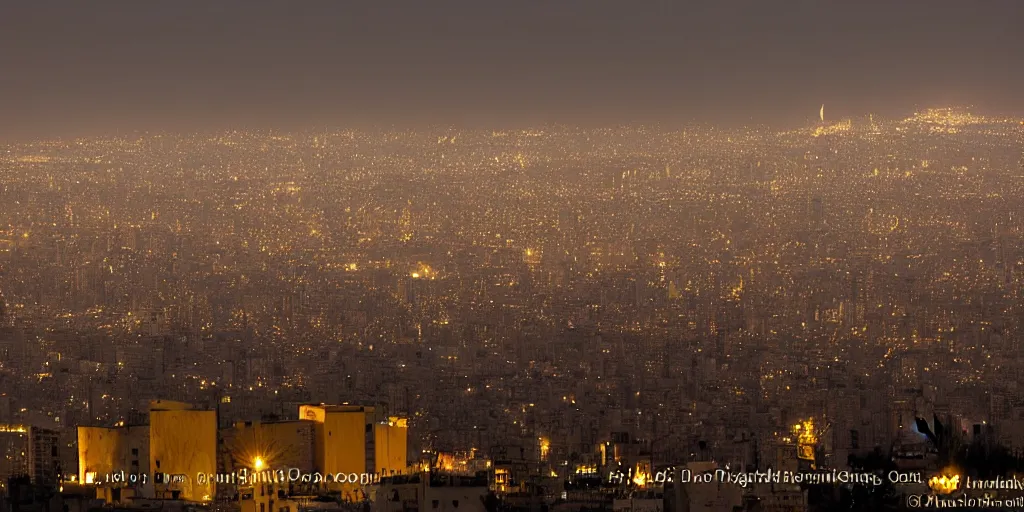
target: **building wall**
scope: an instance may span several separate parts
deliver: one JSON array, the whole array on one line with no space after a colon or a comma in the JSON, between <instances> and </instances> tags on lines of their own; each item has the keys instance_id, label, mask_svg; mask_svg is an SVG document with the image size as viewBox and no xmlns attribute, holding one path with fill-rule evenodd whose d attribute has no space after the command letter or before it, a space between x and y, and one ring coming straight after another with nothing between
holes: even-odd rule
<instances>
[{"instance_id":1,"label":"building wall","mask_svg":"<svg viewBox=\"0 0 1024 512\"><path fill-rule=\"evenodd\" d=\"M315 460L318 470L325 473L366 473L368 468L366 451L367 435L367 426L371 425L373 408L353 406L330 406L302 405L299 411L300 419L313 421L317 423L315 434L316 444Z\"/></svg>"},{"instance_id":2,"label":"building wall","mask_svg":"<svg viewBox=\"0 0 1024 512\"><path fill-rule=\"evenodd\" d=\"M465 512L469 511L480 512L484 510L482 498L487 494L487 487L436 487L424 486L423 500L420 504L420 510L427 510L441 512ZM437 506L433 506L436 500Z\"/></svg>"},{"instance_id":3,"label":"building wall","mask_svg":"<svg viewBox=\"0 0 1024 512\"><path fill-rule=\"evenodd\" d=\"M338 412L328 411L324 424L324 471L328 473L367 473L366 447L368 418L365 412Z\"/></svg>"},{"instance_id":4,"label":"building wall","mask_svg":"<svg viewBox=\"0 0 1024 512\"><path fill-rule=\"evenodd\" d=\"M180 491L179 498L191 501L209 501L215 496L215 486L208 477L203 484L198 481L197 474L215 475L217 471L216 457L217 453L217 420L215 411L183 410L152 410L150 414L150 467L153 472L160 472L172 475L185 475L184 481L170 484L155 484L156 497L168 497L165 492Z\"/></svg>"},{"instance_id":5,"label":"building wall","mask_svg":"<svg viewBox=\"0 0 1024 512\"><path fill-rule=\"evenodd\" d=\"M231 459L235 468L243 467L250 468L256 456L260 456L271 469L286 469L297 468L303 473L316 472L315 441L317 423L307 420L294 421L270 422L239 422L223 436L231 452Z\"/></svg>"},{"instance_id":6,"label":"building wall","mask_svg":"<svg viewBox=\"0 0 1024 512\"><path fill-rule=\"evenodd\" d=\"M488 490L486 486L429 486L430 475L421 474L421 480L416 483L392 483L384 480L376 493L371 510L375 512L402 512L411 508L426 512L484 512L483 498L487 495Z\"/></svg>"},{"instance_id":7,"label":"building wall","mask_svg":"<svg viewBox=\"0 0 1024 512\"><path fill-rule=\"evenodd\" d=\"M675 486L676 495L674 501L682 510L688 512L734 510L732 508L743 505L743 488L737 485L718 483L680 483ZM692 475L698 475L708 471L714 471L718 468L717 464L710 462L692 462L687 464L686 469L690 471Z\"/></svg>"},{"instance_id":8,"label":"building wall","mask_svg":"<svg viewBox=\"0 0 1024 512\"><path fill-rule=\"evenodd\" d=\"M325 463L325 454L324 450L325 442L325 436L324 423L326 415L324 408L319 406L309 405L301 405L299 408L299 419L314 422L314 461L315 467L319 470L323 470Z\"/></svg>"},{"instance_id":9,"label":"building wall","mask_svg":"<svg viewBox=\"0 0 1024 512\"><path fill-rule=\"evenodd\" d=\"M94 427L78 427L78 465L77 472L79 482L87 482L90 477L98 482L106 480L106 476L123 471L127 474L151 475L149 468L149 426L130 426L116 428ZM137 495L150 496L152 489L152 484L137 486Z\"/></svg>"},{"instance_id":10,"label":"building wall","mask_svg":"<svg viewBox=\"0 0 1024 512\"><path fill-rule=\"evenodd\" d=\"M281 485L272 483L260 483L249 489L245 489L240 496L239 503L239 512L296 512L300 510L299 502L286 499L282 499L278 496L278 492L283 489Z\"/></svg>"},{"instance_id":11,"label":"building wall","mask_svg":"<svg viewBox=\"0 0 1024 512\"><path fill-rule=\"evenodd\" d=\"M99 476L99 480L103 480L103 475L110 474L120 468L125 442L126 429L119 428L89 427L82 426L78 428L78 449L79 457L78 478L80 482L92 484Z\"/></svg>"},{"instance_id":12,"label":"building wall","mask_svg":"<svg viewBox=\"0 0 1024 512\"><path fill-rule=\"evenodd\" d=\"M766 512L800 512L808 510L808 491L802 490L799 485L774 484L755 484L753 487L753 493L759 500L760 509Z\"/></svg>"},{"instance_id":13,"label":"building wall","mask_svg":"<svg viewBox=\"0 0 1024 512\"><path fill-rule=\"evenodd\" d=\"M407 449L408 427L396 425L374 424L375 434L375 449L376 453L375 460L377 474L384 472L389 475L393 473L403 473L407 468Z\"/></svg>"}]
</instances>

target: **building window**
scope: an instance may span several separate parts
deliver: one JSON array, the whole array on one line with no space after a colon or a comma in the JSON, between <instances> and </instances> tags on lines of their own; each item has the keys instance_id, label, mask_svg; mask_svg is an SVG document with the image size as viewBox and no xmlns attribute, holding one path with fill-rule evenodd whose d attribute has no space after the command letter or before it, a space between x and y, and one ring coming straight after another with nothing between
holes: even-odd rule
<instances>
[{"instance_id":1,"label":"building window","mask_svg":"<svg viewBox=\"0 0 1024 512\"><path fill-rule=\"evenodd\" d=\"M266 512L265 507L265 503L260 503L260 512Z\"/></svg>"}]
</instances>

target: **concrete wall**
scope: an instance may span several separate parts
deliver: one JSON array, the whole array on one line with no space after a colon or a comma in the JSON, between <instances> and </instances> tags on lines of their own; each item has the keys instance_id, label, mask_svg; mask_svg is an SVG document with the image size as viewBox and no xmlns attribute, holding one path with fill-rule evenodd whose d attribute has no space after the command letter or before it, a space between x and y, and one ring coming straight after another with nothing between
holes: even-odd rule
<instances>
[{"instance_id":1,"label":"concrete wall","mask_svg":"<svg viewBox=\"0 0 1024 512\"><path fill-rule=\"evenodd\" d=\"M338 412L328 411L324 425L324 471L328 473L367 473L366 447L368 418L365 412Z\"/></svg>"},{"instance_id":2,"label":"concrete wall","mask_svg":"<svg viewBox=\"0 0 1024 512\"><path fill-rule=\"evenodd\" d=\"M208 478L206 483L199 483L197 477L201 473L209 475L217 473L217 421L215 411L177 410L150 411L150 467L153 472L185 475L184 481L162 486L157 483L155 490L159 498L164 491L180 491L179 498L191 501L209 501L215 496L215 486Z\"/></svg>"},{"instance_id":3,"label":"concrete wall","mask_svg":"<svg viewBox=\"0 0 1024 512\"><path fill-rule=\"evenodd\" d=\"M84 427L79 426L78 431L78 445L79 459L78 478L81 483L93 483L94 479L102 481L105 475L113 473L123 468L121 462L126 443L126 433L124 428Z\"/></svg>"},{"instance_id":4,"label":"concrete wall","mask_svg":"<svg viewBox=\"0 0 1024 512\"><path fill-rule=\"evenodd\" d=\"M403 426L377 424L373 426L375 430L376 472L379 474L383 471L390 475L392 471L397 474L404 472L407 468L407 450L408 428Z\"/></svg>"}]
</instances>

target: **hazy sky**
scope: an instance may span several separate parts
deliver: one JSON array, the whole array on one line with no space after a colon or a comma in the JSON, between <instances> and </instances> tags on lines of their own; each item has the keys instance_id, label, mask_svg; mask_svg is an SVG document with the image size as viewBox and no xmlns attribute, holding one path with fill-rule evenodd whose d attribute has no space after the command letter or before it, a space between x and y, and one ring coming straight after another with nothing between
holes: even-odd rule
<instances>
[{"instance_id":1,"label":"hazy sky","mask_svg":"<svg viewBox=\"0 0 1024 512\"><path fill-rule=\"evenodd\" d=\"M240 126L350 125L429 122L501 125L544 122L716 121L721 122L795 123L814 116L821 102L835 115L900 114L920 105L973 104L986 111L1024 111L1024 0L665 0L467 0L199 1L177 0L89 1L1 0L0 5L0 136L53 135L121 129L181 129Z\"/></svg>"}]
</instances>

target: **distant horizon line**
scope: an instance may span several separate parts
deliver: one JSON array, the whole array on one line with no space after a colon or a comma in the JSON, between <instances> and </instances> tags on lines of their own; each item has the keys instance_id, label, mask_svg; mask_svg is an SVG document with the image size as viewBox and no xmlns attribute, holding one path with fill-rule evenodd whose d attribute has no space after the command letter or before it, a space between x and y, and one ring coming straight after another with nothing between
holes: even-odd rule
<instances>
[{"instance_id":1,"label":"distant horizon line","mask_svg":"<svg viewBox=\"0 0 1024 512\"><path fill-rule=\"evenodd\" d=\"M0 138L0 145L14 145L34 143L146 136L168 136L173 137L203 135L248 134L315 135L318 131L327 134L345 132L367 133L384 132L464 131L469 132L515 132L554 129L597 131L613 129L650 129L667 133L694 128L728 132L755 129L766 129L784 133L812 128L816 125L871 118L881 122L903 121L928 112L950 111L996 122L1012 123L1017 122L1024 124L1024 114L1000 114L975 112L973 105L947 105L915 108L910 117L875 114L870 112L819 119L819 109L823 106L819 102L816 107L809 109L806 121L798 125L792 122L754 122L741 124L734 122L719 122L700 120L658 121L621 121L604 123L560 121L498 123L465 123L440 121L418 122L410 121L354 122L350 124L317 122L307 123L282 123L278 126L266 126L271 123L241 122L236 125L200 128L119 128L100 130L95 134L12 137Z\"/></svg>"}]
</instances>

